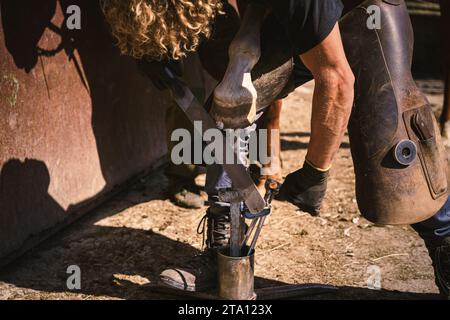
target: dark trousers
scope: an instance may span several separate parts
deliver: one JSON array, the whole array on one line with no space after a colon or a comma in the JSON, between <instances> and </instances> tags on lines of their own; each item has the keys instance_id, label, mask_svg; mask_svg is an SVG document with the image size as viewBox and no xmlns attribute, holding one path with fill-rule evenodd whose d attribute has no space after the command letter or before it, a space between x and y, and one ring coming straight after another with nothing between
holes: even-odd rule
<instances>
[{"instance_id":1,"label":"dark trousers","mask_svg":"<svg viewBox=\"0 0 450 320\"><path fill-rule=\"evenodd\" d=\"M441 209L431 218L423 222L413 225L412 226L426 242L439 243L445 237L450 236L450 197L448 197L447 201Z\"/></svg>"}]
</instances>

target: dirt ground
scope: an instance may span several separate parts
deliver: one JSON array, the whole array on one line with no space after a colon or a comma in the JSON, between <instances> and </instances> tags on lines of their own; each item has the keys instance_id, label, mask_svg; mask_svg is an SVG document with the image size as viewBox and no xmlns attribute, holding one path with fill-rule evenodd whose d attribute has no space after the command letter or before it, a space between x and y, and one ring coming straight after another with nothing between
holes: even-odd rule
<instances>
[{"instance_id":1,"label":"dirt ground","mask_svg":"<svg viewBox=\"0 0 450 320\"><path fill-rule=\"evenodd\" d=\"M206 210L186 210L173 205L166 197L166 179L160 170L109 201L90 214L29 253L0 274L0 299L154 299L169 298L151 288L157 283L159 274L165 267L174 263L182 263L201 250L203 237L196 233L197 225ZM362 299L437 299L431 262L422 241L409 226L380 226L372 224L359 215L354 192L354 175L347 136L335 161L321 217L314 218L297 210L292 205L275 201L273 214L264 229L258 244L255 269L257 287L285 284L331 284L341 288L335 293L313 297L323 299L343 298ZM302 164L309 136L310 103L313 86L311 83L299 89L285 101L282 119L282 156L285 175ZM81 290L69 290L66 285L67 269L71 264L81 267ZM420 84L428 93L432 104L439 106L442 99L442 86L441 82L425 81ZM380 269L382 290L371 290L366 286L374 265Z\"/></svg>"}]
</instances>

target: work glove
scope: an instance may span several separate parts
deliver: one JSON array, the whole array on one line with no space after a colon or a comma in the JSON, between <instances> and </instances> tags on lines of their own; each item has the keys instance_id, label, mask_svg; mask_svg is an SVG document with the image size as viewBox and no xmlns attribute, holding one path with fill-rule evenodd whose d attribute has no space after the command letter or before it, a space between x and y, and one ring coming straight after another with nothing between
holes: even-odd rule
<instances>
[{"instance_id":1,"label":"work glove","mask_svg":"<svg viewBox=\"0 0 450 320\"><path fill-rule=\"evenodd\" d=\"M327 181L329 174L329 170L323 171L316 169L306 161L305 162L302 168L288 175L282 185L277 199L283 201L288 201L295 205L303 211L307 212L314 216L318 216L320 212L320 208L326 192L327 185Z\"/></svg>"},{"instance_id":2,"label":"work glove","mask_svg":"<svg viewBox=\"0 0 450 320\"><path fill-rule=\"evenodd\" d=\"M182 66L181 62L172 60L161 60L163 61L152 60L145 57L137 61L138 66L141 72L152 81L153 85L158 89L162 91L168 89L175 91L175 93L182 94L183 91L178 82L179 81L172 76L181 77L182 75Z\"/></svg>"}]
</instances>

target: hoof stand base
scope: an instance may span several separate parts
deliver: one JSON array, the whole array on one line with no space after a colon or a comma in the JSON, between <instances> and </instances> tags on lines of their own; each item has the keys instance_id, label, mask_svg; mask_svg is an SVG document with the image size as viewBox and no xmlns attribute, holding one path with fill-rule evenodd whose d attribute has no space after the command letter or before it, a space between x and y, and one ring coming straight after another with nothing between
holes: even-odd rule
<instances>
[{"instance_id":1,"label":"hoof stand base","mask_svg":"<svg viewBox=\"0 0 450 320\"><path fill-rule=\"evenodd\" d=\"M256 296L254 289L254 250L248 255L249 248L245 247L242 251L240 256L236 257L230 256L230 249L226 248L218 252L217 256L218 270L218 294L220 298L227 300L255 300Z\"/></svg>"}]
</instances>

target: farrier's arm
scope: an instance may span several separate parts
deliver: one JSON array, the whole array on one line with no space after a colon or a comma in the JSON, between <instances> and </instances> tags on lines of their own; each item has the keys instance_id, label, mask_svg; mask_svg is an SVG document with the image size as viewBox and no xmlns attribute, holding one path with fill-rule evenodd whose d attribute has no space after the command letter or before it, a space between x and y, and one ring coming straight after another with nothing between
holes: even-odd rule
<instances>
[{"instance_id":1,"label":"farrier's arm","mask_svg":"<svg viewBox=\"0 0 450 320\"><path fill-rule=\"evenodd\" d=\"M340 145L347 126L353 102L354 94L354 77L345 55L340 34L338 25L337 24L328 37L320 44L301 56L302 61L313 74L315 81L315 88L312 106L311 135L310 141L306 158L313 166L324 169L329 168Z\"/></svg>"},{"instance_id":2,"label":"farrier's arm","mask_svg":"<svg viewBox=\"0 0 450 320\"><path fill-rule=\"evenodd\" d=\"M354 92L354 77L345 56L338 26L337 24L328 37L320 44L301 56L302 61L313 74L315 81L315 87L312 107L311 130L311 135L305 162L302 168L288 175L280 191L280 199L289 201L297 206L302 210L315 215L319 214L320 208L325 195L327 186L328 172L334 157L339 147L346 129L353 102Z\"/></svg>"}]
</instances>

